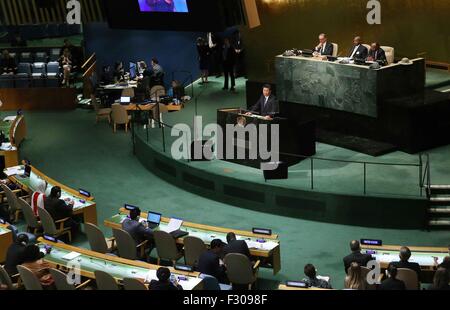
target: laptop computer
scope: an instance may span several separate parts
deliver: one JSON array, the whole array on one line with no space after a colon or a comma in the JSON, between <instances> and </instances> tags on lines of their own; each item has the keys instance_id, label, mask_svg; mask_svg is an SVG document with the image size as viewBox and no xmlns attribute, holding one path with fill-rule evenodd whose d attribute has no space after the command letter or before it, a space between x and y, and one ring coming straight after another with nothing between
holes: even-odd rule
<instances>
[{"instance_id":1,"label":"laptop computer","mask_svg":"<svg viewBox=\"0 0 450 310\"><path fill-rule=\"evenodd\" d=\"M121 105L129 105L131 102L131 97L121 97L120 101Z\"/></svg>"},{"instance_id":2,"label":"laptop computer","mask_svg":"<svg viewBox=\"0 0 450 310\"><path fill-rule=\"evenodd\" d=\"M148 212L147 220L148 226L149 228L154 229L160 225L162 215L160 213L152 212Z\"/></svg>"}]
</instances>

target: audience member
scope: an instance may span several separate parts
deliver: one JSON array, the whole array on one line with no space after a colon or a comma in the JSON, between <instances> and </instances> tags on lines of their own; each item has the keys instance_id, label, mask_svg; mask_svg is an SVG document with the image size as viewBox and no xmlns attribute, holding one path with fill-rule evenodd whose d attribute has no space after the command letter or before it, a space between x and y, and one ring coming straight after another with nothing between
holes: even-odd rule
<instances>
[{"instance_id":1,"label":"audience member","mask_svg":"<svg viewBox=\"0 0 450 310\"><path fill-rule=\"evenodd\" d=\"M379 290L404 290L406 289L405 284L403 281L397 279L397 272L398 272L396 267L392 265L390 265L386 271L388 277L376 288Z\"/></svg>"},{"instance_id":2,"label":"audience member","mask_svg":"<svg viewBox=\"0 0 450 310\"><path fill-rule=\"evenodd\" d=\"M0 61L0 74L13 74L15 73L17 69L17 65L15 59L10 55L9 51L5 49L2 53L2 57Z\"/></svg>"},{"instance_id":3,"label":"audience member","mask_svg":"<svg viewBox=\"0 0 450 310\"><path fill-rule=\"evenodd\" d=\"M361 251L360 242L356 240L352 240L350 244L350 248L352 252L352 253L345 257L343 259L345 271L347 273L349 267L350 267L351 263L355 262L359 264L358 265L362 266L366 266L369 261L373 260L373 257L369 254L362 254Z\"/></svg>"},{"instance_id":4,"label":"audience member","mask_svg":"<svg viewBox=\"0 0 450 310\"><path fill-rule=\"evenodd\" d=\"M390 265L394 266L398 269L401 268L405 268L410 269L416 272L419 280L420 282L421 276L421 269L419 264L415 263L409 262L409 260L411 256L411 252L409 248L407 247L403 247L400 249L400 253L399 255L400 261L398 262L391 262Z\"/></svg>"},{"instance_id":5,"label":"audience member","mask_svg":"<svg viewBox=\"0 0 450 310\"><path fill-rule=\"evenodd\" d=\"M352 262L349 269L348 270L348 274L345 279L344 285L346 289L361 290L365 290L366 288L366 280L363 278L360 265L356 262Z\"/></svg>"},{"instance_id":6,"label":"audience member","mask_svg":"<svg viewBox=\"0 0 450 310\"><path fill-rule=\"evenodd\" d=\"M65 222L65 227L70 227L73 234L77 232L79 228L79 224L77 220L73 217L73 210L74 202L69 199L64 200L60 199L62 192L60 186L54 186L51 190L49 197L46 197L44 201L44 207L46 211L50 214L55 222L66 218L70 218Z\"/></svg>"},{"instance_id":7,"label":"audience member","mask_svg":"<svg viewBox=\"0 0 450 310\"><path fill-rule=\"evenodd\" d=\"M69 87L70 85L70 77L72 69L72 55L69 49L66 48L63 53L63 54L60 59L60 65L63 69L63 77L62 85L65 86Z\"/></svg>"},{"instance_id":8,"label":"audience member","mask_svg":"<svg viewBox=\"0 0 450 310\"><path fill-rule=\"evenodd\" d=\"M35 182L37 182L35 185L35 190L31 196L31 206L35 215L39 217L39 213L38 213L40 208L44 209L44 204L46 197L45 192L46 194L47 187L47 183L45 180L39 179Z\"/></svg>"},{"instance_id":9,"label":"audience member","mask_svg":"<svg viewBox=\"0 0 450 310\"><path fill-rule=\"evenodd\" d=\"M135 208L130 211L129 217L124 220L122 224L122 229L130 234L135 241L137 245L147 240L153 242L153 230L145 226L147 222L142 223L139 220L141 214L141 210L139 208Z\"/></svg>"},{"instance_id":10,"label":"audience member","mask_svg":"<svg viewBox=\"0 0 450 310\"><path fill-rule=\"evenodd\" d=\"M157 276L158 280L153 280L151 281L149 286L150 290L161 290L172 291L183 290L182 286L177 281L175 276L171 276L171 273L169 269L165 267L160 267L157 271Z\"/></svg>"},{"instance_id":11,"label":"audience member","mask_svg":"<svg viewBox=\"0 0 450 310\"><path fill-rule=\"evenodd\" d=\"M40 251L39 247L35 245L27 245L24 251L24 263L21 265L31 270L34 274L39 280L44 289L53 289L54 281L49 271L51 267L49 264L42 259L44 255Z\"/></svg>"},{"instance_id":12,"label":"audience member","mask_svg":"<svg viewBox=\"0 0 450 310\"><path fill-rule=\"evenodd\" d=\"M199 65L201 72L201 82L200 84L208 83L209 70L210 64L209 62L210 58L210 49L205 39L201 37L197 38L197 49L199 60Z\"/></svg>"},{"instance_id":13,"label":"audience member","mask_svg":"<svg viewBox=\"0 0 450 310\"><path fill-rule=\"evenodd\" d=\"M230 91L235 91L235 78L234 69L236 62L236 58L237 56L235 48L229 38L225 38L224 41L222 53L223 59L222 57L223 63L224 81L224 85L223 90L228 90L229 86L229 79L231 79L231 86Z\"/></svg>"},{"instance_id":14,"label":"audience member","mask_svg":"<svg viewBox=\"0 0 450 310\"><path fill-rule=\"evenodd\" d=\"M450 276L447 269L443 268L438 268L435 274L433 279L433 283L429 288L429 290L450 290Z\"/></svg>"},{"instance_id":15,"label":"audience member","mask_svg":"<svg viewBox=\"0 0 450 310\"><path fill-rule=\"evenodd\" d=\"M202 254L199 259L198 266L198 271L204 274L216 277L220 283L226 284L229 282L226 275L226 270L224 265L220 258L222 254L224 245L226 245L219 239L215 239L211 242L210 249Z\"/></svg>"},{"instance_id":16,"label":"audience member","mask_svg":"<svg viewBox=\"0 0 450 310\"><path fill-rule=\"evenodd\" d=\"M5 269L11 277L13 275L18 274L17 265L21 265L24 261L25 257L25 250L28 244L29 240L28 236L24 234L19 234L14 243L10 245L7 251L5 266L4 265Z\"/></svg>"},{"instance_id":17,"label":"audience member","mask_svg":"<svg viewBox=\"0 0 450 310\"><path fill-rule=\"evenodd\" d=\"M242 254L248 257L248 258L252 258L247 244L245 240L237 240L235 233L231 232L229 233L228 233L226 237L227 241L228 244L224 246L223 253L224 257L228 254L235 253Z\"/></svg>"},{"instance_id":18,"label":"audience member","mask_svg":"<svg viewBox=\"0 0 450 310\"><path fill-rule=\"evenodd\" d=\"M313 287L327 289L332 289L332 288L329 282L324 280L317 277L316 270L315 266L311 264L307 264L304 268L304 273L306 277L301 281L305 283L310 287Z\"/></svg>"}]
</instances>

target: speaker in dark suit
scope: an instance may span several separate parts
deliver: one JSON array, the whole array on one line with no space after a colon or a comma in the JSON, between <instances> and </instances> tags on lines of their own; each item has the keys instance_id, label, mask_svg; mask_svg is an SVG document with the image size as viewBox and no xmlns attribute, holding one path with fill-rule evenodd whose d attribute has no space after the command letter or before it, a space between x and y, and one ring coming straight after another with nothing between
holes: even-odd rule
<instances>
[{"instance_id":1,"label":"speaker in dark suit","mask_svg":"<svg viewBox=\"0 0 450 310\"><path fill-rule=\"evenodd\" d=\"M319 41L320 43L312 50L316 53L323 56L333 56L334 48L333 44L328 42L326 34L320 34L319 37Z\"/></svg>"},{"instance_id":2,"label":"speaker in dark suit","mask_svg":"<svg viewBox=\"0 0 450 310\"><path fill-rule=\"evenodd\" d=\"M262 116L270 116L272 117L279 113L279 104L277 99L272 93L272 89L271 85L267 84L263 86L263 93L259 99L256 103L251 109L250 113L254 113L258 114Z\"/></svg>"},{"instance_id":3,"label":"speaker in dark suit","mask_svg":"<svg viewBox=\"0 0 450 310\"><path fill-rule=\"evenodd\" d=\"M348 57L354 59L362 60L366 60L366 59L368 55L368 50L363 44L362 46L362 41L360 37L359 36L354 38L353 45L349 52L349 53Z\"/></svg>"},{"instance_id":4,"label":"speaker in dark suit","mask_svg":"<svg viewBox=\"0 0 450 310\"><path fill-rule=\"evenodd\" d=\"M375 61L379 63L381 65L386 65L388 64L385 51L380 47L379 43L375 43L377 42L373 43L372 44L370 50L369 49L367 60L370 61Z\"/></svg>"}]
</instances>

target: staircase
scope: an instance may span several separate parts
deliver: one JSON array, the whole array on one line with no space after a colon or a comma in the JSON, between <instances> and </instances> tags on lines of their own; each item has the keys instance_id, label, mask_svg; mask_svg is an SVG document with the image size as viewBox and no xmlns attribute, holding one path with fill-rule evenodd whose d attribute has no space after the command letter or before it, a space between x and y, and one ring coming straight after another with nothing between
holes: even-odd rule
<instances>
[{"instance_id":1,"label":"staircase","mask_svg":"<svg viewBox=\"0 0 450 310\"><path fill-rule=\"evenodd\" d=\"M428 185L427 195L429 200L429 204L428 213L429 217L428 226L431 229L450 228L450 185Z\"/></svg>"}]
</instances>

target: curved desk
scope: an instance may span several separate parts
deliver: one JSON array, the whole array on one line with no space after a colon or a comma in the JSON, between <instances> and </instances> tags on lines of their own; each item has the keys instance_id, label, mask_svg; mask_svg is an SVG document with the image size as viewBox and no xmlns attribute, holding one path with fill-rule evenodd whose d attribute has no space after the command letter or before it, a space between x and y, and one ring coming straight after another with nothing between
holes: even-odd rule
<instances>
[{"instance_id":1,"label":"curved desk","mask_svg":"<svg viewBox=\"0 0 450 310\"><path fill-rule=\"evenodd\" d=\"M212 239L220 239L226 243L226 234L233 231L236 235L238 240L245 240L248 244L251 255L261 260L261 267L273 268L273 274L277 274L281 268L280 246L280 242L278 239L278 235L272 235L270 236L254 234L251 232L225 228L187 222L184 221L180 229L189 232L189 236L197 237L203 240L208 247ZM104 221L104 226L116 229L121 228L122 221L128 216L129 212L122 208L118 214ZM160 227L166 227L171 219L162 217ZM184 241L182 237L176 240L177 244L183 245ZM147 213L143 212L141 214L141 218L147 218ZM257 242L257 240L264 240L264 243Z\"/></svg>"},{"instance_id":2,"label":"curved desk","mask_svg":"<svg viewBox=\"0 0 450 310\"><path fill-rule=\"evenodd\" d=\"M7 144L5 148L0 148L0 156L4 156L5 160L5 167L10 167L14 166L18 164L18 150L21 143L26 137L27 130L24 115L18 116L9 116L0 121L0 131L3 131L8 138L10 144Z\"/></svg>"},{"instance_id":3,"label":"curved desk","mask_svg":"<svg viewBox=\"0 0 450 310\"><path fill-rule=\"evenodd\" d=\"M31 194L34 190L31 180L34 176L36 176L48 182L48 187L59 186L62 190L61 200L68 198L74 201L74 205L73 212L74 215L82 215L83 217L84 223L91 223L97 225L97 219L96 204L94 201L94 197L86 197L82 196L79 192L67 186L66 186L47 176L34 167L32 167L31 177L26 178L20 177L16 174L7 176L11 181L15 183L23 190ZM19 168L24 166L18 166L16 167L12 167L12 169ZM23 171L18 173L19 174L23 173Z\"/></svg>"},{"instance_id":4,"label":"curved desk","mask_svg":"<svg viewBox=\"0 0 450 310\"><path fill-rule=\"evenodd\" d=\"M0 263L1 263L5 262L6 258L7 251L9 247L12 243L13 242L12 233L7 227L8 226L4 224L0 224Z\"/></svg>"},{"instance_id":5,"label":"curved desk","mask_svg":"<svg viewBox=\"0 0 450 310\"><path fill-rule=\"evenodd\" d=\"M49 263L52 267L66 271L71 263L79 266L81 275L91 279L95 279L94 271L98 270L102 270L112 275L120 283L125 278L135 278L143 280L147 282L151 280L157 280L156 271L160 266L139 261L129 260L114 256L99 253L85 249L72 246L62 243L55 243L39 238L39 245L43 252L44 245L48 245L52 247L51 253L45 255L44 260ZM189 272L177 271L170 267L171 273L177 276L185 276L187 280L179 280L179 284L186 290L195 290L203 288L203 283L199 276L198 272ZM71 261L66 260L62 257L73 252L81 254Z\"/></svg>"}]
</instances>

